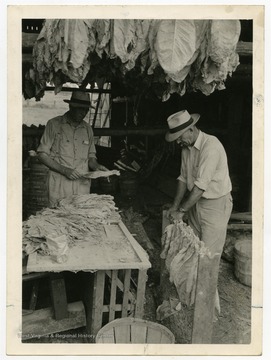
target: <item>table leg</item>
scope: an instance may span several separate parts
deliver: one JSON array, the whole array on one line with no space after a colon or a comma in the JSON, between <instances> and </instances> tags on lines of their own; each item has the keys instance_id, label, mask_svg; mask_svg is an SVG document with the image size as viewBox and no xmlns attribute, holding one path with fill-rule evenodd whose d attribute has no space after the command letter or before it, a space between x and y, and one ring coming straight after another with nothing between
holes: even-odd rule
<instances>
[{"instance_id":1,"label":"table leg","mask_svg":"<svg viewBox=\"0 0 271 360\"><path fill-rule=\"evenodd\" d=\"M103 308L104 300L104 295L105 275L105 271L101 270L100 270L95 273L94 279L92 300L91 319L90 329L91 331L91 335L96 335L99 330L101 329L102 325Z\"/></svg>"},{"instance_id":2,"label":"table leg","mask_svg":"<svg viewBox=\"0 0 271 360\"><path fill-rule=\"evenodd\" d=\"M131 275L131 271L130 269L126 269L125 271L124 284L123 298L122 307L122 317L127 317L128 307L129 294L130 286Z\"/></svg>"},{"instance_id":3,"label":"table leg","mask_svg":"<svg viewBox=\"0 0 271 360\"><path fill-rule=\"evenodd\" d=\"M118 270L112 270L111 283L110 299L109 314L109 322L110 322L115 319L116 298L117 286L118 274Z\"/></svg>"},{"instance_id":4,"label":"table leg","mask_svg":"<svg viewBox=\"0 0 271 360\"><path fill-rule=\"evenodd\" d=\"M136 300L135 317L140 318L144 317L143 316L144 310L144 306L145 290L147 278L147 270L139 270L138 272L138 276L137 293Z\"/></svg>"}]
</instances>

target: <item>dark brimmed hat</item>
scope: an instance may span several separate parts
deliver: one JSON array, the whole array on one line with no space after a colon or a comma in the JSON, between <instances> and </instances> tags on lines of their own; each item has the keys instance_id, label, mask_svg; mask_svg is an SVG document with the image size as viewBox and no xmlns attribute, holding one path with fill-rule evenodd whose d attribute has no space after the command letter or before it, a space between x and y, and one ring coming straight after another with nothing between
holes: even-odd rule
<instances>
[{"instance_id":1,"label":"dark brimmed hat","mask_svg":"<svg viewBox=\"0 0 271 360\"><path fill-rule=\"evenodd\" d=\"M177 140L183 133L194 125L195 125L198 120L199 120L200 116L199 114L192 114L190 115L187 110L182 110L169 116L167 120L169 128L169 130L166 134L165 137L166 141L171 142Z\"/></svg>"},{"instance_id":2,"label":"dark brimmed hat","mask_svg":"<svg viewBox=\"0 0 271 360\"><path fill-rule=\"evenodd\" d=\"M72 95L70 100L62 100L65 102L77 107L90 108L96 108L92 106L91 105L90 99L88 93L81 91L74 91L73 90Z\"/></svg>"}]
</instances>

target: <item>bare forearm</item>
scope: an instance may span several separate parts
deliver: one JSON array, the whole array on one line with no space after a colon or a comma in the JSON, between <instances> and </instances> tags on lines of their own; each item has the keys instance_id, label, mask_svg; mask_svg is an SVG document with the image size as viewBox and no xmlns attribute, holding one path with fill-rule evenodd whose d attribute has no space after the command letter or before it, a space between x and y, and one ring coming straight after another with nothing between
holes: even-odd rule
<instances>
[{"instance_id":1,"label":"bare forearm","mask_svg":"<svg viewBox=\"0 0 271 360\"><path fill-rule=\"evenodd\" d=\"M38 159L51 170L55 171L63 175L65 175L65 171L66 167L60 164L54 160L50 158L47 154L43 153L38 153Z\"/></svg>"},{"instance_id":2,"label":"bare forearm","mask_svg":"<svg viewBox=\"0 0 271 360\"><path fill-rule=\"evenodd\" d=\"M186 211L190 210L191 207L197 203L197 202L201 197L204 191L200 189L196 186L195 185L188 197L181 205L182 209Z\"/></svg>"},{"instance_id":3,"label":"bare forearm","mask_svg":"<svg viewBox=\"0 0 271 360\"><path fill-rule=\"evenodd\" d=\"M178 208L187 190L187 188L186 183L182 182L183 181L178 181L176 193L173 204L173 206L175 209L179 209Z\"/></svg>"},{"instance_id":4,"label":"bare forearm","mask_svg":"<svg viewBox=\"0 0 271 360\"><path fill-rule=\"evenodd\" d=\"M96 158L89 158L88 163L88 165L90 169L95 171L98 170L105 171L108 169L106 168L102 165L98 163Z\"/></svg>"}]
</instances>

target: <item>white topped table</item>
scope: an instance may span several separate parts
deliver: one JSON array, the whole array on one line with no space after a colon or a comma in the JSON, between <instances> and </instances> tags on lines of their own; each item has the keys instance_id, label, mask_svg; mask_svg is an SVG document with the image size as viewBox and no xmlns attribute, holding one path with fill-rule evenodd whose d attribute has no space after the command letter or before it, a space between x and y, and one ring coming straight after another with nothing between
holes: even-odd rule
<instances>
[{"instance_id":1,"label":"white topped table","mask_svg":"<svg viewBox=\"0 0 271 360\"><path fill-rule=\"evenodd\" d=\"M99 239L92 239L84 241L79 241L70 249L68 260L64 263L58 263L52 260L50 256L42 256L36 253L29 255L27 267L27 272L44 272L57 273L65 271L69 271L76 272L81 271L94 273L94 277L88 277L85 287L85 303L87 319L87 328L89 333L93 335L97 333L104 323L103 314L106 313L104 317L108 317L107 322L114 320L116 316L116 312L121 312L121 316L125 317L132 313L135 317L142 318L144 307L144 303L145 289L147 277L147 269L151 267L147 254L144 250L133 237L123 223L120 222L116 224L104 225L104 230ZM106 301L105 290L105 282L106 284L106 291L109 287L111 289ZM118 303L120 297L116 295L122 292L121 303Z\"/></svg>"}]
</instances>

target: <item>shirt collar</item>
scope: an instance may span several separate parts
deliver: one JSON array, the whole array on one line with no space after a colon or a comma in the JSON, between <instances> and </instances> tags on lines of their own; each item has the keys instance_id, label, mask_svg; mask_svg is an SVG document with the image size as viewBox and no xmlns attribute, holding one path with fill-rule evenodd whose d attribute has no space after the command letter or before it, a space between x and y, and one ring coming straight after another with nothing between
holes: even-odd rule
<instances>
[{"instance_id":1,"label":"shirt collar","mask_svg":"<svg viewBox=\"0 0 271 360\"><path fill-rule=\"evenodd\" d=\"M199 130L199 134L195 143L194 142L194 147L199 150L201 149L202 142L203 138L203 134L202 131Z\"/></svg>"},{"instance_id":2,"label":"shirt collar","mask_svg":"<svg viewBox=\"0 0 271 360\"><path fill-rule=\"evenodd\" d=\"M68 112L66 112L63 116L63 123L68 124L73 127L75 127L71 124L68 114ZM86 127L86 125L87 125L85 121L83 121L75 128Z\"/></svg>"}]
</instances>

